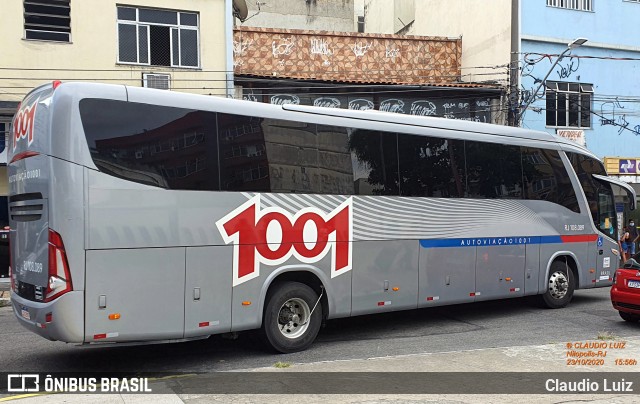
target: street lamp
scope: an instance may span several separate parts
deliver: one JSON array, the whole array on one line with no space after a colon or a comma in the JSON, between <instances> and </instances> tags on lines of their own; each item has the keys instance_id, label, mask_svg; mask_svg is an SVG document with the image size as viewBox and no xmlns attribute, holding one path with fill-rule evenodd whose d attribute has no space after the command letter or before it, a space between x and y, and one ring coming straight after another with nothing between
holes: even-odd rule
<instances>
[{"instance_id":1,"label":"street lamp","mask_svg":"<svg viewBox=\"0 0 640 404\"><path fill-rule=\"evenodd\" d=\"M577 38L569 43L566 48L559 56L547 73L538 86L532 94L525 106L520 111L517 122L519 124L524 114L524 113L531 103L535 100L535 96L546 81L546 80L551 73L555 67L563 58L567 53L576 48L579 47L589 40L586 38Z\"/></svg>"}]
</instances>

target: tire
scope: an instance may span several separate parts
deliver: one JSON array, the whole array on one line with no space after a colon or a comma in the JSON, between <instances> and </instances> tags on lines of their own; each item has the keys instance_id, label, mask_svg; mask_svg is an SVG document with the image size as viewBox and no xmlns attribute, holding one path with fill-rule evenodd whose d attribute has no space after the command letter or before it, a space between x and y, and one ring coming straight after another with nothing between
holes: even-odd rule
<instances>
[{"instance_id":1,"label":"tire","mask_svg":"<svg viewBox=\"0 0 640 404\"><path fill-rule=\"evenodd\" d=\"M305 350L313 343L320 329L323 317L322 306L315 291L305 284L294 282L286 282L274 285L267 297L261 332L264 342L275 351L282 353L291 353ZM317 306L313 309L317 302Z\"/></svg>"},{"instance_id":2,"label":"tire","mask_svg":"<svg viewBox=\"0 0 640 404\"><path fill-rule=\"evenodd\" d=\"M562 308L568 305L572 298L576 284L576 280L573 273L564 262L558 261L554 261L551 265L549 272L549 277L547 280L546 289L545 293L540 296L540 301L544 307L552 309Z\"/></svg>"},{"instance_id":3,"label":"tire","mask_svg":"<svg viewBox=\"0 0 640 404\"><path fill-rule=\"evenodd\" d=\"M638 322L640 319L640 315L636 314L629 313L621 311L619 311L619 314L621 318L625 321L630 322Z\"/></svg>"}]
</instances>

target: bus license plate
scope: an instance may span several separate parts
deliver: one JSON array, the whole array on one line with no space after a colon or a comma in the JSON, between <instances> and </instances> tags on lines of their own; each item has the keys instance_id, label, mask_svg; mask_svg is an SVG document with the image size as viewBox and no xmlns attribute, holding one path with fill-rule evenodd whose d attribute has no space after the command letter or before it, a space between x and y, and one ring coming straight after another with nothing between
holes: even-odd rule
<instances>
[{"instance_id":1,"label":"bus license plate","mask_svg":"<svg viewBox=\"0 0 640 404\"><path fill-rule=\"evenodd\" d=\"M640 281L633 280L629 280L627 283L627 286L630 288L640 288Z\"/></svg>"},{"instance_id":2,"label":"bus license plate","mask_svg":"<svg viewBox=\"0 0 640 404\"><path fill-rule=\"evenodd\" d=\"M21 316L26 319L29 320L30 320L30 316L29 312L26 307L21 307Z\"/></svg>"}]
</instances>

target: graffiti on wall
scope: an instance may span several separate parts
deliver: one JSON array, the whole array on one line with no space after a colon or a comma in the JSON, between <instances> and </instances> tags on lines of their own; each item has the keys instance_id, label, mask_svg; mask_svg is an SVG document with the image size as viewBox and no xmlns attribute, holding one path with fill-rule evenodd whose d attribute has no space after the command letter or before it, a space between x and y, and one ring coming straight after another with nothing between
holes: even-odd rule
<instances>
[{"instance_id":1,"label":"graffiti on wall","mask_svg":"<svg viewBox=\"0 0 640 404\"><path fill-rule=\"evenodd\" d=\"M373 101L366 99L362 98L358 98L356 99L350 100L348 104L348 109L353 110L367 110L374 109L374 105Z\"/></svg>"},{"instance_id":2,"label":"graffiti on wall","mask_svg":"<svg viewBox=\"0 0 640 404\"><path fill-rule=\"evenodd\" d=\"M551 63L551 55L538 55L534 58L532 54L527 54L524 57L520 74L523 79L528 78L534 81L529 88L522 83L520 93L520 105L522 106L530 104L543 98L545 94L545 86L538 87L546 75L549 71L544 67L535 72L536 67L538 63L544 60L549 60ZM562 58L554 68L559 80L568 79L580 69L580 59L573 56L568 56ZM539 107L531 107L531 110L539 114L544 110Z\"/></svg>"},{"instance_id":3,"label":"graffiti on wall","mask_svg":"<svg viewBox=\"0 0 640 404\"><path fill-rule=\"evenodd\" d=\"M640 124L633 127L627 119L627 114L620 111L626 108L619 102L618 97L613 101L602 102L601 107L600 122L601 126L618 126L618 136L624 131L627 130L640 137Z\"/></svg>"},{"instance_id":4,"label":"graffiti on wall","mask_svg":"<svg viewBox=\"0 0 640 404\"><path fill-rule=\"evenodd\" d=\"M579 70L580 64L580 59L575 57L568 57L562 59L564 60L558 63L556 72L560 80L561 79L565 79L571 77L571 75ZM570 59L569 60L565 62L566 59Z\"/></svg>"},{"instance_id":5,"label":"graffiti on wall","mask_svg":"<svg viewBox=\"0 0 640 404\"><path fill-rule=\"evenodd\" d=\"M386 47L385 53L385 57L394 59L400 56L400 49Z\"/></svg>"},{"instance_id":6,"label":"graffiti on wall","mask_svg":"<svg viewBox=\"0 0 640 404\"><path fill-rule=\"evenodd\" d=\"M333 54L329 47L329 46L325 40L323 39L312 38L311 41L311 53L320 55L329 56Z\"/></svg>"},{"instance_id":7,"label":"graffiti on wall","mask_svg":"<svg viewBox=\"0 0 640 404\"><path fill-rule=\"evenodd\" d=\"M372 48L373 44L371 43L365 43L357 42L357 43L351 46L351 48L356 57L362 57Z\"/></svg>"},{"instance_id":8,"label":"graffiti on wall","mask_svg":"<svg viewBox=\"0 0 640 404\"><path fill-rule=\"evenodd\" d=\"M289 93L265 94L260 91L244 87L242 96L244 100L257 101L264 101L276 105L292 104L355 110L369 110L376 109L380 111L398 113L410 115L444 117L444 118L488 123L492 122L492 100L488 98L460 98L456 99L448 98L439 98L429 99L414 97L397 97L381 98L376 102L372 96L327 95L299 93L293 94Z\"/></svg>"},{"instance_id":9,"label":"graffiti on wall","mask_svg":"<svg viewBox=\"0 0 640 404\"><path fill-rule=\"evenodd\" d=\"M274 57L287 56L291 55L295 46L293 38L284 38L279 41L272 41L272 52Z\"/></svg>"}]
</instances>

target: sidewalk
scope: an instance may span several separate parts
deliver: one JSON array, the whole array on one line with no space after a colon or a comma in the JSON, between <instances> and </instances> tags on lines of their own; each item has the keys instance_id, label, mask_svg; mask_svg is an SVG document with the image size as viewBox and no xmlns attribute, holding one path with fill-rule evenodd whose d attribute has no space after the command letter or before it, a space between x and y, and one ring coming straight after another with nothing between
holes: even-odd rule
<instances>
[{"instance_id":1,"label":"sidewalk","mask_svg":"<svg viewBox=\"0 0 640 404\"><path fill-rule=\"evenodd\" d=\"M10 297L10 282L9 278L0 278L0 299L9 299Z\"/></svg>"},{"instance_id":2,"label":"sidewalk","mask_svg":"<svg viewBox=\"0 0 640 404\"><path fill-rule=\"evenodd\" d=\"M622 367L615 364L615 358L640 358L640 336L623 340L576 341L542 345L484 349L351 360L343 360L301 364L281 362L279 366L289 366L285 368L274 367L245 369L237 373L239 379L252 377L245 372L257 375L262 372L282 373L283 379L301 372L311 372L321 378L324 372L462 372L459 384L470 383L474 373L485 374L492 372L549 372L549 378L561 377L555 372L589 372L590 380L597 380L599 372L627 372L629 379L640 370L640 365ZM330 395L302 394L286 397L281 394L195 394L183 392L196 389L199 383L206 383L207 375L196 375L190 378L153 381L150 385L154 392L164 392L168 394L130 395L123 394L101 395L74 395L52 394L26 398L13 401L26 404L37 403L55 404L92 402L99 400L105 403L230 403L281 403L290 399L307 404L326 403L416 403L432 402L437 403L511 403L515 401L525 401L529 404L560 402L567 403L589 402L594 403L640 403L640 385L636 386L632 395L618 393L600 394L520 394L516 395L500 394L406 394L400 389L394 394L334 394ZM625 343L623 349L607 349L605 364L601 366L567 366L568 352L586 350L576 347L585 342L598 343ZM274 387L291 386L291 394L296 392L296 384L283 383L274 383ZM504 377L504 374L496 373L495 378ZM515 382L525 384L525 380ZM416 377L415 373L406 376Z\"/></svg>"}]
</instances>

